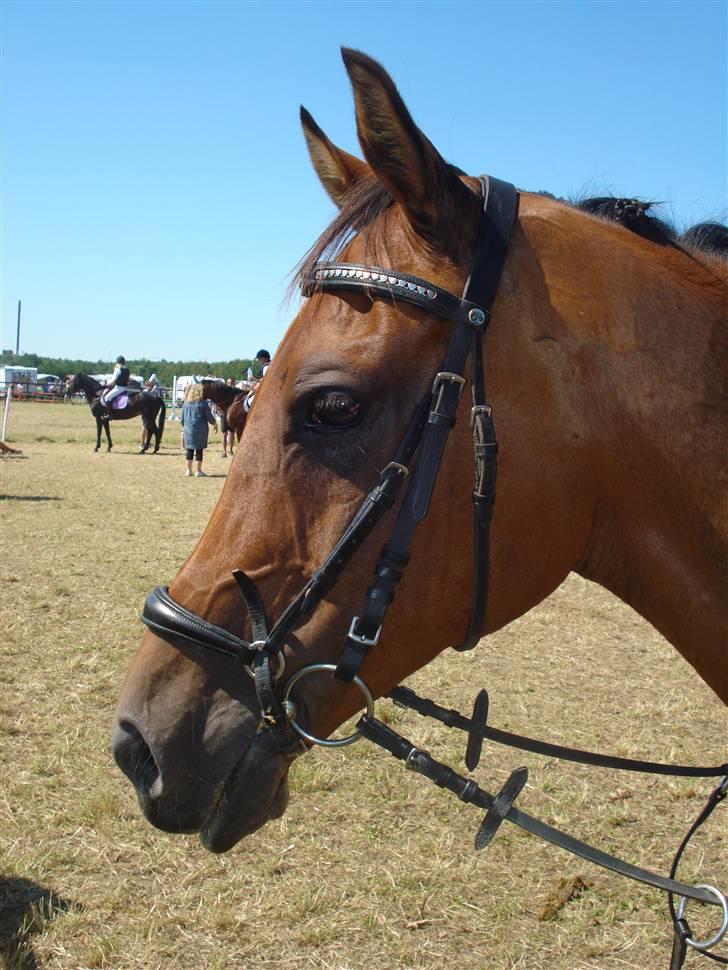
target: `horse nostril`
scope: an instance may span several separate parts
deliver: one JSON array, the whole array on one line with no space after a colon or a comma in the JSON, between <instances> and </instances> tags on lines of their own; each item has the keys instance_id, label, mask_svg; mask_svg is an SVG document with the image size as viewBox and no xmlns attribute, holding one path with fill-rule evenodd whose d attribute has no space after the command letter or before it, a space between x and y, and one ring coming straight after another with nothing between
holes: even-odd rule
<instances>
[{"instance_id":1,"label":"horse nostril","mask_svg":"<svg viewBox=\"0 0 728 970\"><path fill-rule=\"evenodd\" d=\"M139 794L155 796L160 795L162 786L160 772L151 750L138 729L129 721L123 720L115 724L112 741L112 750L118 766L134 785Z\"/></svg>"}]
</instances>

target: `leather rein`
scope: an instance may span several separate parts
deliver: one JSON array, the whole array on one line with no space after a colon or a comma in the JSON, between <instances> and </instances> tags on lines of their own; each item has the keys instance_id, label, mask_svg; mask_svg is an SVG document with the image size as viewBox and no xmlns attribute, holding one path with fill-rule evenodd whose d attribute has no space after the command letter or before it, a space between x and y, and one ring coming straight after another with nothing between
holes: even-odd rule
<instances>
[{"instance_id":1,"label":"leather rein","mask_svg":"<svg viewBox=\"0 0 728 970\"><path fill-rule=\"evenodd\" d=\"M676 929L673 965L680 968L687 946L705 950L720 940L728 928L728 903L723 893L711 886L685 884L674 878L683 842L668 878L619 860L527 815L513 805L527 779L527 768L514 771L497 796L492 796L472 780L451 770L374 718L373 697L358 673L366 656L377 645L394 592L409 559L409 550L417 527L427 515L448 436L454 425L467 363L471 361L471 420L474 460L474 577L467 638L453 649L470 650L484 636L488 594L490 524L495 493L497 445L491 409L486 402L483 343L505 261L519 197L513 184L481 175L482 215L470 273L461 298L416 276L374 266L336 262L321 262L303 282L302 294L352 291L412 305L453 324L448 348L395 453L319 569L269 629L263 602L253 581L241 569L233 572L249 613L253 640L247 641L189 611L173 600L166 587L157 587L146 600L141 620L158 636L171 643L187 643L234 657L254 679L261 710L261 729L269 730L277 750L293 758L312 744L337 747L366 737L459 798L487 809L474 843L477 849L488 844L504 819L592 862L682 898L677 914L670 895L671 912ZM286 665L282 647L296 626L316 608L335 584L362 543L397 500L406 480L408 484L389 539L380 553L362 608L352 620L337 664L312 663L298 670L281 686ZM703 777L725 776L711 796L700 820L701 824L728 792L728 764L704 768L633 761L552 745L489 727L487 692L480 691L470 720L420 697L400 686L387 695L396 702L468 733L465 762L471 772L478 764L484 738L541 754L621 769ZM302 677L317 671L330 671L336 679L359 687L367 709L351 736L335 740L316 738L298 723L291 693ZM682 912L688 898L723 907L723 922L719 935L708 941L694 941Z\"/></svg>"}]
</instances>

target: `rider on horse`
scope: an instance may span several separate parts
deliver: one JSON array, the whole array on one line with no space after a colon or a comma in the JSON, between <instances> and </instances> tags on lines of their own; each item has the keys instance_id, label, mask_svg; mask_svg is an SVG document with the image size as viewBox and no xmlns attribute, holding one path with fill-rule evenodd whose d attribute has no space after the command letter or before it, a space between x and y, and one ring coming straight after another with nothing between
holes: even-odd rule
<instances>
[{"instance_id":1,"label":"rider on horse","mask_svg":"<svg viewBox=\"0 0 728 970\"><path fill-rule=\"evenodd\" d=\"M270 353L264 349L260 349L256 355L256 361L260 369L258 378L254 380L254 386L246 398L244 404L244 410L246 414L249 412L254 400L255 392L258 385L265 375L270 365L271 361Z\"/></svg>"},{"instance_id":2,"label":"rider on horse","mask_svg":"<svg viewBox=\"0 0 728 970\"><path fill-rule=\"evenodd\" d=\"M115 398L124 393L128 393L128 387L130 376L130 371L126 364L125 357L121 355L116 358L116 363L111 380L102 394L102 403L110 410L112 406L112 402Z\"/></svg>"}]
</instances>

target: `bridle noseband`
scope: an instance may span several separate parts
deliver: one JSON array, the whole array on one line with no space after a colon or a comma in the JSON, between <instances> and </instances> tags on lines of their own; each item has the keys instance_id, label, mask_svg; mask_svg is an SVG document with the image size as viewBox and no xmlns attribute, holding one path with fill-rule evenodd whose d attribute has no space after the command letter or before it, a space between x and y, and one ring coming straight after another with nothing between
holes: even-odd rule
<instances>
[{"instance_id":1,"label":"bridle noseband","mask_svg":"<svg viewBox=\"0 0 728 970\"><path fill-rule=\"evenodd\" d=\"M334 675L340 682L362 684L357 674L367 654L378 642L395 588L409 560L409 549L418 524L426 517L448 436L454 425L468 359L472 359L472 425L475 469L474 502L474 578L470 618L466 638L456 649L465 651L475 646L484 633L488 593L489 529L494 498L497 446L491 411L485 399L483 344L506 255L519 195L512 184L484 176L480 178L482 209L472 266L461 298L420 277L386 268L342 262L319 263L302 284L303 295L354 290L395 303L408 303L452 324L449 346L396 451L323 564L269 630L263 603L254 583L240 569L233 572L251 617L252 641L246 641L188 611L173 600L165 588L158 587L148 596L141 620L163 639L184 642L235 656L253 671L264 726L271 730L276 747L287 754L302 750L300 737L321 742L300 728L286 690L279 684L285 663L282 650L287 637L304 617L309 616L334 585L361 544L396 501L406 479L408 487L390 537L379 556L361 611L352 619Z\"/></svg>"}]
</instances>

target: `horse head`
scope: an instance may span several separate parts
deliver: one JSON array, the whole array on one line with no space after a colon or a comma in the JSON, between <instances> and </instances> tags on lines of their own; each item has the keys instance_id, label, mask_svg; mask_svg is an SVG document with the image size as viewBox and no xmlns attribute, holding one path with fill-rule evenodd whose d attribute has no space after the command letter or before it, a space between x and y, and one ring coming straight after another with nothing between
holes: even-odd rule
<instances>
[{"instance_id":1,"label":"horse head","mask_svg":"<svg viewBox=\"0 0 728 970\"><path fill-rule=\"evenodd\" d=\"M454 325L428 309L429 294L461 294L467 281L484 211L480 183L447 163L415 123L387 72L360 52L343 52L352 85L363 161L334 145L305 110L301 120L314 168L340 214L303 261L299 275L307 295L259 389L224 488L203 536L165 594L149 607L154 614L122 687L114 733L115 759L135 785L144 814L161 829L199 833L206 847L221 852L286 809L288 770L302 746L277 739L251 673L264 665L255 652L263 610L280 631L280 669L264 670L269 688L278 675L279 700L299 672L308 670L289 692L297 723L314 737L325 738L363 705L360 691L351 677L338 679L311 665L337 665L356 627L375 570L401 575L381 633L367 639L357 675L374 697L380 696L468 634L473 586L473 449L468 396L462 393L429 508L411 543L407 564L382 562L380 554L391 536L404 493L382 514L330 584L319 574L384 472L399 475L396 458L441 372ZM604 421L610 394L620 395L601 351L579 346L574 327L606 330L612 310L596 315L598 294L583 302L594 282L574 282L575 266L600 274L615 233L626 233L548 199L522 193L487 341L488 399L497 402L499 440L509 443L501 455L491 543L487 631L503 626L547 596L572 568L594 573L601 549L594 544L602 503L636 469L610 466L611 448L627 448L619 429ZM393 268L392 283L428 280L420 302L383 296L380 287L327 285L321 261L332 253L340 265ZM234 571L242 570L255 591L246 608ZM210 651L201 647L193 632L196 618L201 618ZM437 425L437 408L427 405L424 421ZM624 254L624 264L633 267L641 254ZM305 600L316 583L315 609ZM239 650L247 671L229 655ZM296 623L284 621L296 603Z\"/></svg>"}]
</instances>

